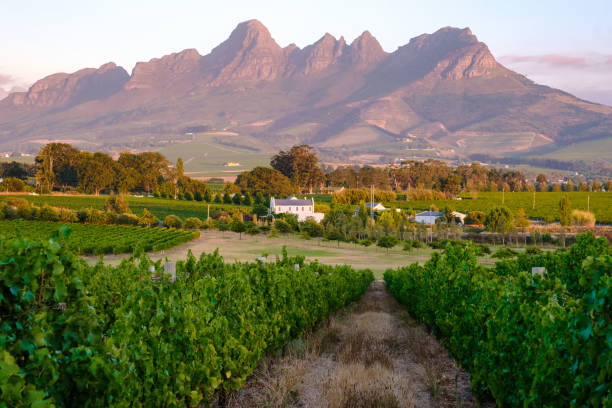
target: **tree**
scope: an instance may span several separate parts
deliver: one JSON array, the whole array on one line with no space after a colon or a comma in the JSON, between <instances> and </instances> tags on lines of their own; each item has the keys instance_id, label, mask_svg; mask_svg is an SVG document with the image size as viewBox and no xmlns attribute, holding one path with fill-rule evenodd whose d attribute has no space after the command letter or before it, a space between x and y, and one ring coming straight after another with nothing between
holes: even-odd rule
<instances>
[{"instance_id":1,"label":"tree","mask_svg":"<svg viewBox=\"0 0 612 408\"><path fill-rule=\"evenodd\" d=\"M147 227L158 223L158 220L148 209L144 208L143 213L139 219L139 225L143 225L147 226Z\"/></svg>"},{"instance_id":2,"label":"tree","mask_svg":"<svg viewBox=\"0 0 612 408\"><path fill-rule=\"evenodd\" d=\"M223 196L223 203L226 204L232 204L232 198L229 192L225 192Z\"/></svg>"},{"instance_id":3,"label":"tree","mask_svg":"<svg viewBox=\"0 0 612 408\"><path fill-rule=\"evenodd\" d=\"M25 187L25 183L20 179L15 177L6 177L0 184L0 191L11 192L19 192L23 191Z\"/></svg>"},{"instance_id":4,"label":"tree","mask_svg":"<svg viewBox=\"0 0 612 408\"><path fill-rule=\"evenodd\" d=\"M12 177L24 180L26 180L28 176L28 169L34 167L32 166L21 163L15 162L17 161L13 161L9 163L0 163L0 178L7 178Z\"/></svg>"},{"instance_id":5,"label":"tree","mask_svg":"<svg viewBox=\"0 0 612 408\"><path fill-rule=\"evenodd\" d=\"M386 248L387 254L389 253L389 248L391 248L397 245L398 241L397 237L389 235L384 235L377 240L377 246L384 248Z\"/></svg>"},{"instance_id":6,"label":"tree","mask_svg":"<svg viewBox=\"0 0 612 408\"><path fill-rule=\"evenodd\" d=\"M571 225L572 221L572 210L570 201L568 195L564 195L559 204L560 210L560 224L563 226L567 226Z\"/></svg>"},{"instance_id":7,"label":"tree","mask_svg":"<svg viewBox=\"0 0 612 408\"><path fill-rule=\"evenodd\" d=\"M79 160L79 151L70 145L62 143L51 143L42 147L35 160L38 167L36 175L37 184L42 190L51 192L58 185L69 186L76 186L77 182L76 170L76 166Z\"/></svg>"},{"instance_id":8,"label":"tree","mask_svg":"<svg viewBox=\"0 0 612 408\"><path fill-rule=\"evenodd\" d=\"M597 192L601 191L602 187L602 183L600 181L596 180L594 180L591 184L591 191L596 192Z\"/></svg>"},{"instance_id":9,"label":"tree","mask_svg":"<svg viewBox=\"0 0 612 408\"><path fill-rule=\"evenodd\" d=\"M239 193L235 193L232 199L233 203L236 205L240 205L242 200L241 201L241 197Z\"/></svg>"},{"instance_id":10,"label":"tree","mask_svg":"<svg viewBox=\"0 0 612 408\"><path fill-rule=\"evenodd\" d=\"M164 225L169 228L181 228L183 223L182 222L180 218L174 215L169 215L165 217L164 221Z\"/></svg>"},{"instance_id":11,"label":"tree","mask_svg":"<svg viewBox=\"0 0 612 408\"><path fill-rule=\"evenodd\" d=\"M176 167L176 171L178 180L182 180L184 177L184 166L183 161L181 157L180 156L177 160Z\"/></svg>"},{"instance_id":12,"label":"tree","mask_svg":"<svg viewBox=\"0 0 612 408\"><path fill-rule=\"evenodd\" d=\"M231 231L239 233L239 239L241 239L241 234L246 231L246 226L242 219L240 215L234 215L230 224L230 227Z\"/></svg>"},{"instance_id":13,"label":"tree","mask_svg":"<svg viewBox=\"0 0 612 408\"><path fill-rule=\"evenodd\" d=\"M117 195L111 194L107 199L105 203L105 210L113 212L120 214L131 213L127 200L123 194Z\"/></svg>"},{"instance_id":14,"label":"tree","mask_svg":"<svg viewBox=\"0 0 612 408\"><path fill-rule=\"evenodd\" d=\"M526 228L530 226L530 222L526 216L524 209L520 208L517 212L515 220L515 226L522 229Z\"/></svg>"},{"instance_id":15,"label":"tree","mask_svg":"<svg viewBox=\"0 0 612 408\"><path fill-rule=\"evenodd\" d=\"M250 192L247 191L244 196L242 203L244 205L248 206L252 206L253 204L253 200L251 195Z\"/></svg>"},{"instance_id":16,"label":"tree","mask_svg":"<svg viewBox=\"0 0 612 408\"><path fill-rule=\"evenodd\" d=\"M270 165L288 178L303 192L313 193L314 188L322 184L325 178L323 171L318 164L318 158L314 152L314 147L304 144L298 146L294 146L287 152L281 151L271 159Z\"/></svg>"},{"instance_id":17,"label":"tree","mask_svg":"<svg viewBox=\"0 0 612 408\"><path fill-rule=\"evenodd\" d=\"M199 218L195 217L190 217L185 220L184 224L184 228L189 229L197 229L201 228L202 224L202 222Z\"/></svg>"},{"instance_id":18,"label":"tree","mask_svg":"<svg viewBox=\"0 0 612 408\"><path fill-rule=\"evenodd\" d=\"M498 233L504 234L508 233L512 231L514 218L511 212L507 207L502 206L492 209L487 215L484 224L488 231Z\"/></svg>"},{"instance_id":19,"label":"tree","mask_svg":"<svg viewBox=\"0 0 612 408\"><path fill-rule=\"evenodd\" d=\"M277 170L265 167L255 167L253 170L240 173L237 177L235 184L244 192L248 192L252 194L256 194L256 203L265 204L264 195L271 195L279 197L285 197L293 193L294 189L290 179Z\"/></svg>"},{"instance_id":20,"label":"tree","mask_svg":"<svg viewBox=\"0 0 612 408\"><path fill-rule=\"evenodd\" d=\"M610 180L606 182L605 186L605 190L609 192L612 192L612 180Z\"/></svg>"},{"instance_id":21,"label":"tree","mask_svg":"<svg viewBox=\"0 0 612 408\"><path fill-rule=\"evenodd\" d=\"M465 220L466 225L467 224L476 224L480 225L484 224L486 218L486 214L484 212L478 211L471 211L473 212L469 212Z\"/></svg>"},{"instance_id":22,"label":"tree","mask_svg":"<svg viewBox=\"0 0 612 408\"><path fill-rule=\"evenodd\" d=\"M111 157L103 153L99 152L92 154L88 152L81 152L79 160L76 169L78 180L78 185L86 192L92 194L99 195L100 191L105 189L112 184L114 177L114 163Z\"/></svg>"}]
</instances>

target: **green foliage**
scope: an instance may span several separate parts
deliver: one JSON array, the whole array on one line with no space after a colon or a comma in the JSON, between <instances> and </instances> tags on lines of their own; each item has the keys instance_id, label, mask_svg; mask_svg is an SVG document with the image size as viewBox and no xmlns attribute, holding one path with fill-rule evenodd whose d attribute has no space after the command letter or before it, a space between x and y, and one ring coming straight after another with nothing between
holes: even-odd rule
<instances>
[{"instance_id":1,"label":"green foliage","mask_svg":"<svg viewBox=\"0 0 612 408\"><path fill-rule=\"evenodd\" d=\"M516 257L518 253L510 248L504 247L503 247L494 252L491 256L493 258L503 259Z\"/></svg>"},{"instance_id":2,"label":"green foliage","mask_svg":"<svg viewBox=\"0 0 612 408\"><path fill-rule=\"evenodd\" d=\"M487 213L492 209L498 206L505 205L514 213L523 207L528 218L545 220L550 218L551 222L559 219L559 203L564 195L568 196L574 209L586 210L588 201L590 196L590 211L593 212L598 222L612 223L612 189L605 192L569 192L565 193L559 192L536 192L535 197L535 209L533 205L533 193L527 192L505 192L503 205L501 192L479 192L477 197L466 197L462 200L417 200L388 202L382 203L386 206L395 205L399 208L420 211L429 210L432 204L440 208L449 205L453 206L457 211L469 214L469 212L476 211Z\"/></svg>"},{"instance_id":3,"label":"green foliage","mask_svg":"<svg viewBox=\"0 0 612 408\"><path fill-rule=\"evenodd\" d=\"M606 239L596 239L591 235L581 235L570 249L536 255L520 254L517 259L501 261L491 270L478 265L472 246L448 245L442 257L436 252L424 266L415 265L385 272L384 277L392 294L407 307L410 313L433 330L444 342L453 357L471 373L473 391L481 396L490 394L498 406L608 406L610 402L610 364L612 360L610 308L612 300L612 258ZM546 274L531 276L533 266L546 267Z\"/></svg>"},{"instance_id":4,"label":"green foliage","mask_svg":"<svg viewBox=\"0 0 612 408\"><path fill-rule=\"evenodd\" d=\"M139 220L139 225L149 226L158 224L158 220L148 209L144 208Z\"/></svg>"},{"instance_id":5,"label":"green foliage","mask_svg":"<svg viewBox=\"0 0 612 408\"><path fill-rule=\"evenodd\" d=\"M178 217L174 215L167 215L164 220L164 224L166 227L173 228L181 228L183 223L182 224L182 220Z\"/></svg>"},{"instance_id":6,"label":"green foliage","mask_svg":"<svg viewBox=\"0 0 612 408\"><path fill-rule=\"evenodd\" d=\"M564 195L559 204L559 218L561 226L567 226L571 225L572 221L572 209L570 201L568 196Z\"/></svg>"},{"instance_id":7,"label":"green foliage","mask_svg":"<svg viewBox=\"0 0 612 408\"><path fill-rule=\"evenodd\" d=\"M274 222L274 227L278 232L283 233L288 233L292 231L291 225L286 221L283 219L276 219Z\"/></svg>"},{"instance_id":8,"label":"green foliage","mask_svg":"<svg viewBox=\"0 0 612 408\"><path fill-rule=\"evenodd\" d=\"M64 245L74 252L80 254L98 254L125 253L140 249L145 251L167 249L199 237L199 231L170 230L163 228L147 228L124 225L105 225L73 224L69 226L72 231L70 239ZM18 221L2 220L0 224L0 235L8 239L20 236L29 239L45 239L52 236L64 225L60 222L44 222L16 220Z\"/></svg>"},{"instance_id":9,"label":"green foliage","mask_svg":"<svg viewBox=\"0 0 612 408\"><path fill-rule=\"evenodd\" d=\"M487 214L484 224L488 231L496 233L500 233L505 234L511 232L513 227L513 222L514 218L510 210L506 207L497 207L493 209Z\"/></svg>"},{"instance_id":10,"label":"green foliage","mask_svg":"<svg viewBox=\"0 0 612 408\"><path fill-rule=\"evenodd\" d=\"M303 257L289 258L285 255L274 263L249 263L225 264L218 254L202 254L198 260L191 253L176 265L177 278L174 284L167 279L150 279L162 271L161 261L153 264L146 256L125 260L118 266L88 265L65 249L61 237L40 244L20 239L0 242L0 311L2 318L0 329L0 394L3 406L43 407L48 406L129 407L162 406L166 407L207 406L214 392L228 393L240 388L264 355L280 348L350 302L359 298L374 279L370 271L357 272L346 266L331 267L315 263L305 264Z\"/></svg>"},{"instance_id":11,"label":"green foliage","mask_svg":"<svg viewBox=\"0 0 612 408\"><path fill-rule=\"evenodd\" d=\"M21 192L25 190L26 185L21 179L14 177L6 177L0 184L0 191L5 192Z\"/></svg>"},{"instance_id":12,"label":"green foliage","mask_svg":"<svg viewBox=\"0 0 612 408\"><path fill-rule=\"evenodd\" d=\"M187 229L200 229L202 225L202 221L198 218L194 217L190 217L185 220L184 224L184 228Z\"/></svg>"},{"instance_id":13,"label":"green foliage","mask_svg":"<svg viewBox=\"0 0 612 408\"><path fill-rule=\"evenodd\" d=\"M398 242L398 238L394 236L389 235L385 235L377 239L377 246L384 248L386 248L388 253L389 248L393 248Z\"/></svg>"}]
</instances>

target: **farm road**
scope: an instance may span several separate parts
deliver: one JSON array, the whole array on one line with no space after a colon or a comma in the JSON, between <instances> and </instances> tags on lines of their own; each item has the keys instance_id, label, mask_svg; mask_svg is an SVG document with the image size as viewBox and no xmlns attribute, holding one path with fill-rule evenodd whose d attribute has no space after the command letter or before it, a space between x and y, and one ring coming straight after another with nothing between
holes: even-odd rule
<instances>
[{"instance_id":1,"label":"farm road","mask_svg":"<svg viewBox=\"0 0 612 408\"><path fill-rule=\"evenodd\" d=\"M275 356L263 359L243 389L229 396L228 407L326 407L331 408L358 407L477 407L477 402L470 392L469 374L459 368L433 336L409 317L403 309L387 291L384 282L379 280L374 282L368 291L359 302L342 311L318 329L291 343Z\"/></svg>"}]
</instances>

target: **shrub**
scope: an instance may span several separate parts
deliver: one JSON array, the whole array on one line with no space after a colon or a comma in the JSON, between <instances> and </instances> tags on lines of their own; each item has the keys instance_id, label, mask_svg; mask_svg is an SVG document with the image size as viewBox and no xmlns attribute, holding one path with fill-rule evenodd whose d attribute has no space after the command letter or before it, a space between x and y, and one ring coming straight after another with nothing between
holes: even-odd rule
<instances>
[{"instance_id":1,"label":"shrub","mask_svg":"<svg viewBox=\"0 0 612 408\"><path fill-rule=\"evenodd\" d=\"M530 246L525 249L525 254L530 255L538 255L543 253L542 249L536 246Z\"/></svg>"},{"instance_id":2,"label":"shrub","mask_svg":"<svg viewBox=\"0 0 612 408\"><path fill-rule=\"evenodd\" d=\"M202 224L202 222L199 218L195 217L190 217L185 220L184 224L184 228L189 229L197 229L201 228Z\"/></svg>"},{"instance_id":3,"label":"shrub","mask_svg":"<svg viewBox=\"0 0 612 408\"><path fill-rule=\"evenodd\" d=\"M183 224L181 219L178 217L174 215L167 215L164 220L164 224L166 227L173 228L181 228Z\"/></svg>"},{"instance_id":4,"label":"shrub","mask_svg":"<svg viewBox=\"0 0 612 408\"><path fill-rule=\"evenodd\" d=\"M585 211L577 210L573 210L571 215L572 219L572 224L580 226L593 227L595 224L595 217L593 213Z\"/></svg>"},{"instance_id":5,"label":"shrub","mask_svg":"<svg viewBox=\"0 0 612 408\"><path fill-rule=\"evenodd\" d=\"M13 192L21 192L25 190L26 185L21 179L14 177L9 177L5 179L0 183L0 191Z\"/></svg>"},{"instance_id":6,"label":"shrub","mask_svg":"<svg viewBox=\"0 0 612 408\"><path fill-rule=\"evenodd\" d=\"M105 203L105 210L110 212L114 212L118 214L122 214L130 212L129 206L127 200L123 194L117 195L111 194Z\"/></svg>"},{"instance_id":7,"label":"shrub","mask_svg":"<svg viewBox=\"0 0 612 408\"><path fill-rule=\"evenodd\" d=\"M389 248L393 248L396 244L397 245L398 241L397 237L390 235L386 235L381 237L377 240L377 246L384 248L386 248L388 254Z\"/></svg>"},{"instance_id":8,"label":"shrub","mask_svg":"<svg viewBox=\"0 0 612 408\"><path fill-rule=\"evenodd\" d=\"M499 249L491 255L491 257L501 259L511 258L516 256L519 253L509 248L505 247Z\"/></svg>"},{"instance_id":9,"label":"shrub","mask_svg":"<svg viewBox=\"0 0 612 408\"><path fill-rule=\"evenodd\" d=\"M184 200L191 201L193 201L194 197L192 193L190 191L186 191L183 196L184 196Z\"/></svg>"},{"instance_id":10,"label":"shrub","mask_svg":"<svg viewBox=\"0 0 612 408\"><path fill-rule=\"evenodd\" d=\"M474 224L483 225L485 221L486 217L485 213L481 211L471 211L473 212L469 212L465 220L466 225L467 224Z\"/></svg>"},{"instance_id":11,"label":"shrub","mask_svg":"<svg viewBox=\"0 0 612 408\"><path fill-rule=\"evenodd\" d=\"M151 213L148 209L144 208L143 210L143 214L141 216L139 220L139 225L142 225L149 226L158 224L158 220L153 213Z\"/></svg>"},{"instance_id":12,"label":"shrub","mask_svg":"<svg viewBox=\"0 0 612 408\"><path fill-rule=\"evenodd\" d=\"M125 213L126 214L117 214L115 217L115 221L113 221L117 224L124 225L138 225L139 221L140 221L139 217L133 214L129 214Z\"/></svg>"},{"instance_id":13,"label":"shrub","mask_svg":"<svg viewBox=\"0 0 612 408\"><path fill-rule=\"evenodd\" d=\"M40 209L38 213L38 219L42 221L59 221L60 219L60 215L58 211L54 208L45 203Z\"/></svg>"},{"instance_id":14,"label":"shrub","mask_svg":"<svg viewBox=\"0 0 612 408\"><path fill-rule=\"evenodd\" d=\"M288 233L292 231L290 224L286 221L282 219L276 219L274 223L274 227L278 232L283 233Z\"/></svg>"}]
</instances>

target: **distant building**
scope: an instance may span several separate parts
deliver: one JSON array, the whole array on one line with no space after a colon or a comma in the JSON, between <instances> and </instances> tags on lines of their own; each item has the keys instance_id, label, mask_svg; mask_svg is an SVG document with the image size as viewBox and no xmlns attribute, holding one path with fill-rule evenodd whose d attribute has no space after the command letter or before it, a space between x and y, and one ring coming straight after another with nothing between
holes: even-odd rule
<instances>
[{"instance_id":1,"label":"distant building","mask_svg":"<svg viewBox=\"0 0 612 408\"><path fill-rule=\"evenodd\" d=\"M369 213L370 208L373 208L375 212L376 211L378 212L386 210L386 206L385 208L381 203L366 203L365 206ZM353 216L356 216L359 212L359 207L357 207L354 211Z\"/></svg>"},{"instance_id":2,"label":"distant building","mask_svg":"<svg viewBox=\"0 0 612 408\"><path fill-rule=\"evenodd\" d=\"M465 223L465 219L467 215L456 211L452 211L451 215L455 220L458 224L464 225Z\"/></svg>"},{"instance_id":3,"label":"distant building","mask_svg":"<svg viewBox=\"0 0 612 408\"><path fill-rule=\"evenodd\" d=\"M270 214L279 214L288 213L296 215L298 221L302 222L310 218L315 220L317 222L321 222L324 217L323 213L314 212L314 198L306 199L299 199L295 197L290 197L286 199L277 199L272 197L270 201Z\"/></svg>"},{"instance_id":4,"label":"distant building","mask_svg":"<svg viewBox=\"0 0 612 408\"><path fill-rule=\"evenodd\" d=\"M435 224L437 220L443 216L443 213L438 211L424 211L426 212L422 212L415 215L415 221L422 224L431 225Z\"/></svg>"},{"instance_id":5,"label":"distant building","mask_svg":"<svg viewBox=\"0 0 612 408\"><path fill-rule=\"evenodd\" d=\"M240 166L240 163L236 162L225 162L224 165L226 167L236 167Z\"/></svg>"}]
</instances>

